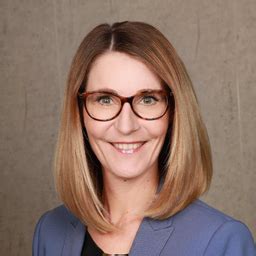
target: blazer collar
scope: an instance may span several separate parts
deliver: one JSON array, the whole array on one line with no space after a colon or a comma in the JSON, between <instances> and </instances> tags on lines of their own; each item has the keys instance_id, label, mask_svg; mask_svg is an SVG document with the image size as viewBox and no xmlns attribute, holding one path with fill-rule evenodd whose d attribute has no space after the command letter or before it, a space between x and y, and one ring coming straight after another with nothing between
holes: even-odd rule
<instances>
[{"instance_id":1,"label":"blazer collar","mask_svg":"<svg viewBox=\"0 0 256 256\"><path fill-rule=\"evenodd\" d=\"M151 256L156 256L160 254L166 243L174 230L174 228L172 225L172 217L165 220L155 220L147 217L143 219L143 220L138 230L132 245L129 255L134 256L140 255Z\"/></svg>"},{"instance_id":2,"label":"blazer collar","mask_svg":"<svg viewBox=\"0 0 256 256\"><path fill-rule=\"evenodd\" d=\"M144 256L156 256L160 254L166 243L174 230L172 217L164 220L155 220L151 218L145 217L142 221L137 232L129 253L129 256L135 256L139 255ZM73 216L67 226L67 231L63 249L62 256L80 256L86 232L86 228L78 219Z\"/></svg>"},{"instance_id":3,"label":"blazer collar","mask_svg":"<svg viewBox=\"0 0 256 256\"><path fill-rule=\"evenodd\" d=\"M71 256L69 255L76 256L81 256L81 253L83 245L85 235L86 231L86 228L79 219L77 219L72 213L70 221L67 225L66 233L62 254L60 255L65 256Z\"/></svg>"}]
</instances>

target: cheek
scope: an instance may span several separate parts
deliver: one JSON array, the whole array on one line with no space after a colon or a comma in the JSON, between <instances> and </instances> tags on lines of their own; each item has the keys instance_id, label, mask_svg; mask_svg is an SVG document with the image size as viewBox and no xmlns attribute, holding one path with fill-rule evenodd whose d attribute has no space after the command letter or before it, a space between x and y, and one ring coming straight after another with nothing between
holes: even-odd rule
<instances>
[{"instance_id":1,"label":"cheek","mask_svg":"<svg viewBox=\"0 0 256 256\"><path fill-rule=\"evenodd\" d=\"M99 121L94 120L91 118L85 113L84 114L84 123L88 136L90 143L93 144L94 140L95 139L103 137L103 136L106 131L107 127L106 128L106 123L102 122L97 122Z\"/></svg>"},{"instance_id":2,"label":"cheek","mask_svg":"<svg viewBox=\"0 0 256 256\"><path fill-rule=\"evenodd\" d=\"M150 124L148 131L151 133L152 137L159 137L164 138L166 134L168 128L169 122L168 116L164 116L164 117L151 123Z\"/></svg>"}]
</instances>

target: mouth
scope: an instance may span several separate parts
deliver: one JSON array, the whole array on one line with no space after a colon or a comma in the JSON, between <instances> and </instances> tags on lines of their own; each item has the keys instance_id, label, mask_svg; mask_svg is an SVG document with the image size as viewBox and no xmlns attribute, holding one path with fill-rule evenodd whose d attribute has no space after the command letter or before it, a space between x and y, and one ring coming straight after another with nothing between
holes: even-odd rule
<instances>
[{"instance_id":1,"label":"mouth","mask_svg":"<svg viewBox=\"0 0 256 256\"><path fill-rule=\"evenodd\" d=\"M147 141L142 141L140 142L136 142L130 143L132 142L126 143L110 143L119 153L126 154L132 154L138 152L143 146L146 142Z\"/></svg>"}]
</instances>

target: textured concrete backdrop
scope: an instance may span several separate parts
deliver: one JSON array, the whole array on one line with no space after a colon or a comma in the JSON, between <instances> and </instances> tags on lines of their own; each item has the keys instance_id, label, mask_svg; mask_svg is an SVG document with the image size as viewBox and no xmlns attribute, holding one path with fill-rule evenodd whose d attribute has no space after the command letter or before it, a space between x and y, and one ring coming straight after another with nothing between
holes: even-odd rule
<instances>
[{"instance_id":1,"label":"textured concrete backdrop","mask_svg":"<svg viewBox=\"0 0 256 256\"><path fill-rule=\"evenodd\" d=\"M0 163L1 177L0 181L1 193L1 236L0 255L31 255L31 242L35 223L43 212L59 204L54 188L52 169L53 152L56 141L61 106L67 73L73 55L84 35L99 23L129 20L138 20L147 22L159 28L173 44L184 61L191 76L200 104L202 112L209 134L212 147L214 164L214 177L211 189L204 199L209 203L230 215L245 222L256 236L256 198L254 194L256 158L256 146L255 141L256 117L255 113L256 103L256 43L256 0L250 0L144 0L138 1L60 0L0 0L1 35L1 67L0 116L1 124Z\"/></svg>"}]
</instances>

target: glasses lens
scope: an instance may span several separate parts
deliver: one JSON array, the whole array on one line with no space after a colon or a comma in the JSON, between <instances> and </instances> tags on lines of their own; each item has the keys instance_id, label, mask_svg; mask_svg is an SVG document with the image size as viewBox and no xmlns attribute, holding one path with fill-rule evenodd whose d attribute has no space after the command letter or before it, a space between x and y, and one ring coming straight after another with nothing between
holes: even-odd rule
<instances>
[{"instance_id":1,"label":"glasses lens","mask_svg":"<svg viewBox=\"0 0 256 256\"><path fill-rule=\"evenodd\" d=\"M120 99L118 97L108 93L102 92L98 92L88 95L88 96L86 100L86 107L90 115L95 118L101 120L105 120L110 119L116 115L120 109L121 103Z\"/></svg>"},{"instance_id":2,"label":"glasses lens","mask_svg":"<svg viewBox=\"0 0 256 256\"><path fill-rule=\"evenodd\" d=\"M134 98L133 105L135 111L142 117L148 119L152 119L157 118L163 115L167 109L168 101L166 96L165 93L157 91L153 91L151 92L147 92L139 95Z\"/></svg>"}]
</instances>

